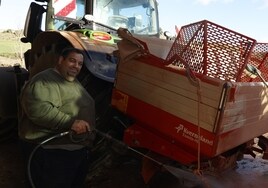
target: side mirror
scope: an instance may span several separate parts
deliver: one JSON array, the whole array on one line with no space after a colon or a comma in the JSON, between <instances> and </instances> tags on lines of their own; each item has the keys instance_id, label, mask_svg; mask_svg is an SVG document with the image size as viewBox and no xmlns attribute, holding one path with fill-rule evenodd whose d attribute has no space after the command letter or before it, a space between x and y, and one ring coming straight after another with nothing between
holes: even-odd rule
<instances>
[{"instance_id":1,"label":"side mirror","mask_svg":"<svg viewBox=\"0 0 268 188\"><path fill-rule=\"evenodd\" d=\"M37 35L38 34L43 30L41 30L42 18L43 14L46 10L43 6L32 2L30 5L27 15L24 27L24 38L20 38L23 43L32 42Z\"/></svg>"}]
</instances>

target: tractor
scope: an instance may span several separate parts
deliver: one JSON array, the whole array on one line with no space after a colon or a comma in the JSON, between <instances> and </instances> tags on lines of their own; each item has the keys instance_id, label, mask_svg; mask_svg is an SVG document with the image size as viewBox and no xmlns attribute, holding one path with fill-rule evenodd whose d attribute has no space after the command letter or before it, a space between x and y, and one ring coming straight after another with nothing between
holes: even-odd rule
<instances>
[{"instance_id":1,"label":"tractor","mask_svg":"<svg viewBox=\"0 0 268 188\"><path fill-rule=\"evenodd\" d=\"M24 67L1 67L1 88L6 88L1 90L1 110L0 114L1 132L1 136L4 140L17 124L17 100L23 83L38 72L54 65L57 60L59 52L66 46L72 46L86 51L86 62L79 76L80 80L96 101L96 111L98 117L102 116L109 104L112 89L115 77L117 58L114 53L117 49L117 43L120 39L117 33L117 28L122 27L128 29L133 33L141 36L160 37L157 2L153 0L129 1L118 0L114 1L104 0L100 1L92 0L36 0L30 4L27 16L25 20L24 36L20 41L24 43L30 43L31 47L24 54Z\"/></svg>"}]
</instances>

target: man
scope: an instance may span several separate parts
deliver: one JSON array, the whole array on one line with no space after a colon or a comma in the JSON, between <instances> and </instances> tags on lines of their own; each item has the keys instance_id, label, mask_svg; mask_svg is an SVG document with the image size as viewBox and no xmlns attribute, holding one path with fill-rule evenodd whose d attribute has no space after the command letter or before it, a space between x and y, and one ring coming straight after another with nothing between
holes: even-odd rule
<instances>
[{"instance_id":1,"label":"man","mask_svg":"<svg viewBox=\"0 0 268 188\"><path fill-rule=\"evenodd\" d=\"M21 114L19 126L19 136L23 153L27 161L32 153L34 148L41 142L54 136L62 132L70 131L74 133L72 137L66 136L52 140L43 145L35 152L30 165L30 177L36 188L47 188L60 187L69 188L82 187L86 176L89 164L89 151L87 146L81 142L75 142L84 138L93 138L88 136L95 125L95 107L93 99L81 85L76 78L82 67L84 59L83 54L80 50L73 48L65 48L62 53L55 68L45 70L32 77L26 84L22 91L21 98ZM80 138L74 141L75 136Z\"/></svg>"}]
</instances>

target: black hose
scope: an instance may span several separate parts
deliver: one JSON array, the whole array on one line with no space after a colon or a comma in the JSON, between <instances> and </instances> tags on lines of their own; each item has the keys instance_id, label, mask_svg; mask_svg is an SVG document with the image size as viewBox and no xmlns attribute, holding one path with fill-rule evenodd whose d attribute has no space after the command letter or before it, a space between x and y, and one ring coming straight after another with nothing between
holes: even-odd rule
<instances>
[{"instance_id":1,"label":"black hose","mask_svg":"<svg viewBox=\"0 0 268 188\"><path fill-rule=\"evenodd\" d=\"M35 188L34 182L33 182L31 174L31 165L32 159L35 153L39 147L40 147L44 144L56 138L58 138L66 135L69 134L69 131L65 131L67 132L63 132L48 138L48 139L45 140L40 143L34 148L29 157L27 167L27 171L30 184L32 188Z\"/></svg>"},{"instance_id":2,"label":"black hose","mask_svg":"<svg viewBox=\"0 0 268 188\"><path fill-rule=\"evenodd\" d=\"M32 177L31 172L31 165L33 157L37 150L44 144L48 142L57 138L63 137L64 136L70 134L70 139L73 143L77 143L85 141L87 138L88 137L84 137L81 139L75 140L73 137L73 133L75 132L71 131L66 131L61 133L60 133L50 137L46 139L40 143L35 147L34 148L31 153L28 160L27 168L27 172L29 181L32 188L36 188L35 187ZM99 133L105 134L99 131L95 131ZM106 138L108 137L107 135Z\"/></svg>"},{"instance_id":3,"label":"black hose","mask_svg":"<svg viewBox=\"0 0 268 188\"><path fill-rule=\"evenodd\" d=\"M186 170L178 169L176 171L174 170L175 168L168 165L166 165L143 153L129 146L123 142L114 138L111 136L110 135L98 130L99 129L95 129L92 131L94 131L105 139L111 140L113 142L119 146L128 150L130 150L154 162L164 168L170 172L174 175L177 175L174 177L181 177L184 179L186 179L192 181L197 181L199 180L196 175L193 174ZM32 159L35 153L38 149L40 147L44 144L52 140L57 138L62 137L69 134L72 136L72 135L71 131L66 131L53 136L48 138L37 145L33 150L30 155L28 162L27 170L29 180L32 187L32 188L36 188L32 179L31 172L31 165ZM84 141L84 139L80 140L83 141Z\"/></svg>"}]
</instances>

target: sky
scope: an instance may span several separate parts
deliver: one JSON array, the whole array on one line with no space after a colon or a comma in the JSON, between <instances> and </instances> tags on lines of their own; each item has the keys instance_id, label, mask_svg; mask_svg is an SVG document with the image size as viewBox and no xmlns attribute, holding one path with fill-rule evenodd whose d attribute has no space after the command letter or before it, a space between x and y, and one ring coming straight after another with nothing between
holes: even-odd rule
<instances>
[{"instance_id":1,"label":"sky","mask_svg":"<svg viewBox=\"0 0 268 188\"><path fill-rule=\"evenodd\" d=\"M167 30L175 34L175 24L179 27L185 25L203 20L207 20L242 34L255 39L259 42L268 42L268 0L157 0L159 4L159 11L160 27L165 31ZM32 0L1 0L0 13L0 30L5 29L21 29L24 27L24 23L28 8Z\"/></svg>"},{"instance_id":2,"label":"sky","mask_svg":"<svg viewBox=\"0 0 268 188\"><path fill-rule=\"evenodd\" d=\"M268 42L268 0L158 0L159 4L159 8L160 26L165 30L171 31L175 31L175 24L179 27L200 21L207 20L242 34L255 39L259 42Z\"/></svg>"}]
</instances>

